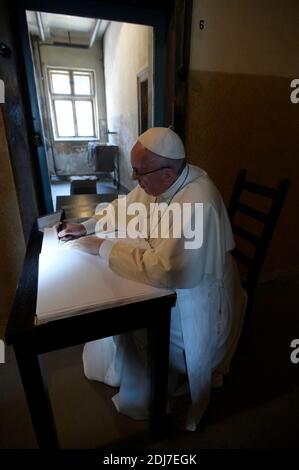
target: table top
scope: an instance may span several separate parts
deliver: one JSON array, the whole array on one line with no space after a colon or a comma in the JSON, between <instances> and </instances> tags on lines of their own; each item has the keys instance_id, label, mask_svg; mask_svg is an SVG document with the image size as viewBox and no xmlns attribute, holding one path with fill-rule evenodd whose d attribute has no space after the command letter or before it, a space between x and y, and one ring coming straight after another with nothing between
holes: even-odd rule
<instances>
[{"instance_id":1,"label":"table top","mask_svg":"<svg viewBox=\"0 0 299 470\"><path fill-rule=\"evenodd\" d=\"M97 205L102 202L111 202L118 197L118 193L108 193L106 194L85 194L62 196L57 196L57 202L56 206L57 210L64 210L65 218L68 219L73 218L77 218L92 217L93 214Z\"/></svg>"},{"instance_id":2,"label":"table top","mask_svg":"<svg viewBox=\"0 0 299 470\"><path fill-rule=\"evenodd\" d=\"M55 350L108 336L116 335L124 332L147 327L154 323L164 309L168 309L175 305L176 297L175 293L170 293L160 297L136 302L104 310L105 316L97 311L53 321L39 325L35 325L35 319L38 278L38 264L43 235L37 228L38 224L34 223L28 244L22 271L12 309L6 329L5 337L8 344L14 344L21 343L26 345L27 350L33 349L39 353Z\"/></svg>"}]
</instances>

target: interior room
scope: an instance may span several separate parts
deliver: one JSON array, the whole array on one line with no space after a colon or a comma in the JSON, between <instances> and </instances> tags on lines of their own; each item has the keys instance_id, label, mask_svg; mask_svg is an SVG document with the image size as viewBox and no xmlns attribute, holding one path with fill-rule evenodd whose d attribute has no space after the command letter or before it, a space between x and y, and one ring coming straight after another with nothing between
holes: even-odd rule
<instances>
[{"instance_id":1,"label":"interior room","mask_svg":"<svg viewBox=\"0 0 299 470\"><path fill-rule=\"evenodd\" d=\"M117 193L122 184L122 194L132 189L129 165L130 158L129 151L134 141L136 130L140 133L152 125L153 29L147 26L50 13L26 11L36 89L42 124L44 142L54 210L56 209L56 197L66 195L82 193L82 188L89 193Z\"/></svg>"},{"instance_id":2,"label":"interior room","mask_svg":"<svg viewBox=\"0 0 299 470\"><path fill-rule=\"evenodd\" d=\"M243 0L239 2L232 0L73 1L25 0L19 4L13 0L0 2L0 224L0 449L46 448L115 450L152 449L157 452L166 449L260 449L298 448L299 417L299 350L298 285L299 281L298 162L299 74L298 70L299 4L297 0ZM229 369L211 389L209 404L195 431L186 430L185 417L193 397L188 393L175 398L171 410L166 414L167 375L159 375L169 351L160 347L161 365L157 351L171 317L163 324L162 314L180 294L180 286L163 297L146 299L135 308L124 302L109 318L107 306L97 313L107 316L107 325L90 309L84 313L91 323L87 329L83 314L37 325L36 307L39 258L44 235L37 229L37 219L59 215L59 224L66 220L84 223L92 217L98 204L111 202L137 188L142 177L158 183L160 169L168 174L169 167L132 168L133 149L140 136L153 126L173 130L183 141L188 167L203 169L217 188L235 240L232 252L247 300L245 318ZM119 387L85 378L82 355L85 342L101 338L114 326L117 336L127 332L121 312L125 312L134 331L146 327L153 349L150 356L152 413L160 410L150 428L148 419L133 419L118 411L112 399ZM116 251L121 242L106 250L106 268L118 275L135 261L141 285L146 260L140 260L132 248L118 272L115 267L121 258ZM94 251L100 260L106 241ZM160 428L160 436L156 440L150 430ZM152 245L146 255L156 254ZM224 286L218 279L217 290ZM119 293L115 280L114 293Z\"/></svg>"}]
</instances>

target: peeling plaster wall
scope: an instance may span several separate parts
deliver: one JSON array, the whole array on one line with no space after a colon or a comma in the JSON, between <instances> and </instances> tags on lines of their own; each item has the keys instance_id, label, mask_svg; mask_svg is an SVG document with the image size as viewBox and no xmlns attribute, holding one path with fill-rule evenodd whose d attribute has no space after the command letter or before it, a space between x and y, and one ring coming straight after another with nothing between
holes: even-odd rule
<instances>
[{"instance_id":1,"label":"peeling plaster wall","mask_svg":"<svg viewBox=\"0 0 299 470\"><path fill-rule=\"evenodd\" d=\"M63 47L57 47L49 45L40 45L40 56L44 82L46 85L46 66L55 66L71 68L84 68L95 70L96 93L96 101L98 112L98 123L96 123L101 141L106 143L106 115L105 86L103 65L102 42L97 40L91 49L86 49ZM56 175L78 175L94 173L95 167L89 167L87 163L87 141L53 141L53 145L47 145L47 153L48 165L50 172L54 173L54 167L56 167ZM49 119L49 107L44 97L40 96L42 106L45 111L48 106L48 113L43 112L44 124L45 130L47 134L52 136L52 128ZM33 41L35 53L35 60L37 63L37 58L36 43ZM43 91L41 87L41 95Z\"/></svg>"},{"instance_id":2,"label":"peeling plaster wall","mask_svg":"<svg viewBox=\"0 0 299 470\"><path fill-rule=\"evenodd\" d=\"M119 146L120 156L120 176L122 185L129 189L133 188L134 184L131 178L130 151L138 136L138 109L137 86L137 74L148 67L149 69L149 89L152 90L152 50L153 42L152 33L152 28L146 26L123 23L111 22L105 34L103 42L105 79L106 89L107 117L108 129L117 133L115 136L111 135L109 139L111 143Z\"/></svg>"}]
</instances>

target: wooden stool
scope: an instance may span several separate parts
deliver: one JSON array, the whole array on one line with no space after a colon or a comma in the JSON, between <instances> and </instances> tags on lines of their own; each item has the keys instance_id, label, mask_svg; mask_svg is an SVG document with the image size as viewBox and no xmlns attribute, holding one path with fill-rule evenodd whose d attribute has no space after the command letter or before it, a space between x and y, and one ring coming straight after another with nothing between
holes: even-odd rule
<instances>
[{"instance_id":1,"label":"wooden stool","mask_svg":"<svg viewBox=\"0 0 299 470\"><path fill-rule=\"evenodd\" d=\"M96 194L97 192L97 182L96 180L92 180L86 179L87 180L80 179L77 180L72 180L71 182L70 193L71 195L80 194Z\"/></svg>"}]
</instances>

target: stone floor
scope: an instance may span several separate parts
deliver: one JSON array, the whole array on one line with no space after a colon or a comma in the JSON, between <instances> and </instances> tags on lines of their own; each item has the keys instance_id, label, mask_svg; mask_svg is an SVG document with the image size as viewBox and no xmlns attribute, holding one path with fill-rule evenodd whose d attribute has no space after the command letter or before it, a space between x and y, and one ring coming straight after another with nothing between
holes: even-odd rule
<instances>
[{"instance_id":1,"label":"stone floor","mask_svg":"<svg viewBox=\"0 0 299 470\"><path fill-rule=\"evenodd\" d=\"M210 405L197 431L193 433L182 430L184 401L178 403L174 414L169 416L169 437L155 444L150 440L146 421L136 421L118 414L110 400L116 390L102 384L86 380L83 374L81 357L82 345L47 354L43 357L61 448L194 448L198 449L233 448L299 448L299 364L292 364L290 360L290 344L292 339L299 338L298 278L273 281L260 285L255 301L253 330L247 355L237 355L233 361L231 373L226 377L223 388L213 390ZM9 346L6 351L6 363L0 365L0 449L35 448L36 442L13 351Z\"/></svg>"}]
</instances>

